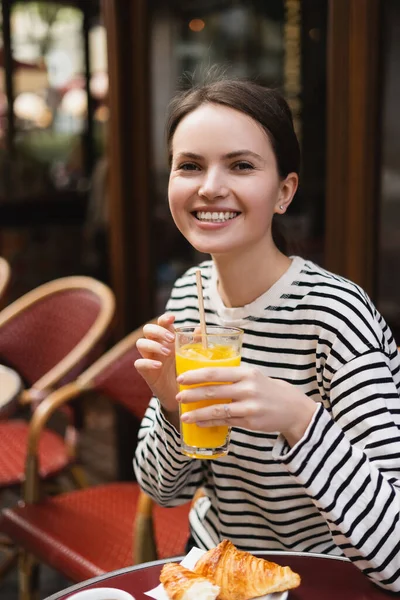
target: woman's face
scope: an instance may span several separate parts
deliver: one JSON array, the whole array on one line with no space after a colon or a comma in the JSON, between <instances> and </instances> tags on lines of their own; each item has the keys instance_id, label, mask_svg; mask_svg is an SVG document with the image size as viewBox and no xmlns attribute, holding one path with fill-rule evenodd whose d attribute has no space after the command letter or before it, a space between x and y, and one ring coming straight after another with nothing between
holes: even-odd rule
<instances>
[{"instance_id":1,"label":"woman's face","mask_svg":"<svg viewBox=\"0 0 400 600\"><path fill-rule=\"evenodd\" d=\"M264 250L272 242L271 227L274 212L284 212L291 200L296 188L289 195L286 183L279 178L275 155L267 135L260 125L250 117L234 109L216 104L208 103L202 105L182 119L175 132L172 142L172 164L169 182L169 202L172 215L179 230L198 251L216 256L229 253Z\"/></svg>"}]
</instances>

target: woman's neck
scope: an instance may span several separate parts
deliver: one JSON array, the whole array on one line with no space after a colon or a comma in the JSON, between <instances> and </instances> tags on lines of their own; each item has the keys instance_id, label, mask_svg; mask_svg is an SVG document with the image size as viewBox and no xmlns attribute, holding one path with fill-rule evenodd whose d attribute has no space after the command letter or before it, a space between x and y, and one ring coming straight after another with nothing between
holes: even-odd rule
<instances>
[{"instance_id":1,"label":"woman's neck","mask_svg":"<svg viewBox=\"0 0 400 600\"><path fill-rule=\"evenodd\" d=\"M249 261L247 256L243 254L234 258L221 255L213 256L213 260L216 266L218 277L218 290L221 298L225 306L229 308L240 307L247 305L254 301L273 286L287 270L290 266L292 260L282 253L274 245L269 252L264 255L263 259L256 261Z\"/></svg>"}]
</instances>

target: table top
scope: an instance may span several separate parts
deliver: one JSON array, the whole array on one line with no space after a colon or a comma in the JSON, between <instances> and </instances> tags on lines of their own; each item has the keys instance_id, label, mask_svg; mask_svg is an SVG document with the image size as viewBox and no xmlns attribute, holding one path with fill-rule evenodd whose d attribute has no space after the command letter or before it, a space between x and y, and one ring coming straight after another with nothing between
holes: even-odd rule
<instances>
[{"instance_id":1,"label":"table top","mask_svg":"<svg viewBox=\"0 0 400 600\"><path fill-rule=\"evenodd\" d=\"M266 552L256 552L255 555L277 563L283 566L289 566L301 576L302 582L299 588L289 592L289 600L386 600L393 598L395 594L383 591L372 583L347 559L330 556L300 553ZM45 600L66 600L74 593L81 590L102 587L112 587L121 589L128 592L134 596L135 600L150 600L144 593L155 587L159 584L159 575L163 564L171 560L180 562L181 558L157 561L135 566L106 574L71 587L49 597Z\"/></svg>"},{"instance_id":2,"label":"table top","mask_svg":"<svg viewBox=\"0 0 400 600\"><path fill-rule=\"evenodd\" d=\"M9 418L16 408L18 403L18 397L22 388L22 381L17 372L10 368L2 365L0 365L0 419Z\"/></svg>"}]
</instances>

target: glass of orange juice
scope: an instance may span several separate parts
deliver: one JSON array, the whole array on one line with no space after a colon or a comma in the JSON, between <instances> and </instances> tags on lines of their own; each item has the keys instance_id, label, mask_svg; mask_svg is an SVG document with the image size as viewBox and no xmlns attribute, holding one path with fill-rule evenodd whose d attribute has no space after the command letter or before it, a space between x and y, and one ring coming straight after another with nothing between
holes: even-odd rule
<instances>
[{"instance_id":1,"label":"glass of orange juice","mask_svg":"<svg viewBox=\"0 0 400 600\"><path fill-rule=\"evenodd\" d=\"M190 370L208 367L225 367L240 366L241 350L243 331L237 328L227 328L215 326L208 326L206 336L200 332L200 327L189 326L185 327L177 327L175 331L176 337L176 371L178 375ZM189 424L181 422L181 448L183 453L193 458L206 459L213 459L226 455L228 451L230 434L230 427L226 425L222 426L200 427L196 424ZM198 402L180 403L180 414L212 404L227 404L232 401L228 399L205 399ZM180 391L193 386L179 385ZM195 387L200 387L209 384L205 383Z\"/></svg>"}]
</instances>

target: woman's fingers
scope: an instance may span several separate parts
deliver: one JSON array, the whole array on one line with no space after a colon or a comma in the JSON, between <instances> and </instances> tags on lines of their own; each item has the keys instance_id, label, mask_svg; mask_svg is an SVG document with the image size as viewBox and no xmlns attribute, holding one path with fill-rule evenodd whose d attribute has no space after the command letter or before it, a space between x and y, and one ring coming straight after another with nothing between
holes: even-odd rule
<instances>
[{"instance_id":1,"label":"woman's fingers","mask_svg":"<svg viewBox=\"0 0 400 600\"><path fill-rule=\"evenodd\" d=\"M174 331L173 324L175 320L175 316L172 314L168 313L164 313L157 319L157 323L163 327L169 328L172 332Z\"/></svg>"},{"instance_id":2,"label":"woman's fingers","mask_svg":"<svg viewBox=\"0 0 400 600\"><path fill-rule=\"evenodd\" d=\"M196 424L200 427L206 428L207 427L226 426L235 427L239 427L243 425L243 421L242 418L233 418L229 420L225 419L213 419L205 421L198 421Z\"/></svg>"},{"instance_id":3,"label":"woman's fingers","mask_svg":"<svg viewBox=\"0 0 400 600\"><path fill-rule=\"evenodd\" d=\"M244 407L241 402L225 403L217 404L197 409L192 411L186 412L181 416L181 420L185 423L196 423L198 426L203 427L227 425L232 426L240 426L243 422L243 418L244 414L248 415L249 411L249 407Z\"/></svg>"},{"instance_id":4,"label":"woman's fingers","mask_svg":"<svg viewBox=\"0 0 400 600\"><path fill-rule=\"evenodd\" d=\"M134 364L135 367L139 373L143 375L146 371L158 369L162 367L162 363L163 362L152 359L147 359L143 358L141 359L137 359Z\"/></svg>"},{"instance_id":5,"label":"woman's fingers","mask_svg":"<svg viewBox=\"0 0 400 600\"><path fill-rule=\"evenodd\" d=\"M143 358L154 358L158 359L162 357L167 357L171 355L172 351L168 346L153 340L145 338L142 338L137 341L136 346Z\"/></svg>"},{"instance_id":6,"label":"woman's fingers","mask_svg":"<svg viewBox=\"0 0 400 600\"><path fill-rule=\"evenodd\" d=\"M183 390L178 393L176 398L178 402L187 403L198 402L204 400L232 399L232 385L229 383L225 385L224 384L209 386L203 386L186 390ZM237 392L234 396L237 397Z\"/></svg>"},{"instance_id":7,"label":"woman's fingers","mask_svg":"<svg viewBox=\"0 0 400 600\"><path fill-rule=\"evenodd\" d=\"M249 372L248 368L240 366L241 367L209 367L187 371L179 376L176 380L182 385L191 385L209 383L223 383L227 382L231 383L235 383L240 381L247 377Z\"/></svg>"},{"instance_id":8,"label":"woman's fingers","mask_svg":"<svg viewBox=\"0 0 400 600\"><path fill-rule=\"evenodd\" d=\"M146 339L156 340L160 342L164 341L166 343L173 343L175 339L174 333L166 328L156 324L146 324L143 329L143 334Z\"/></svg>"},{"instance_id":9,"label":"woman's fingers","mask_svg":"<svg viewBox=\"0 0 400 600\"><path fill-rule=\"evenodd\" d=\"M153 323L146 324L143 329L143 337L138 340L136 345L138 350L144 359L152 359L157 361L161 361L166 358L170 357L173 353L175 336L173 327L173 323L176 318L172 315L165 314L159 317L157 324Z\"/></svg>"},{"instance_id":10,"label":"woman's fingers","mask_svg":"<svg viewBox=\"0 0 400 600\"><path fill-rule=\"evenodd\" d=\"M244 382L248 374L248 369L241 367L217 367L215 368L205 368L188 371L178 377L177 380L180 385L189 386L195 385L197 387L190 387L179 392L176 397L177 401L183 403L190 403L208 400L218 400L222 399L238 401L249 395L249 386Z\"/></svg>"},{"instance_id":11,"label":"woman's fingers","mask_svg":"<svg viewBox=\"0 0 400 600\"><path fill-rule=\"evenodd\" d=\"M158 318L157 322L159 326L166 330L164 333L165 337L172 343L175 339L175 330L173 324L175 320L175 316L167 313L165 313Z\"/></svg>"}]
</instances>

